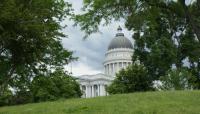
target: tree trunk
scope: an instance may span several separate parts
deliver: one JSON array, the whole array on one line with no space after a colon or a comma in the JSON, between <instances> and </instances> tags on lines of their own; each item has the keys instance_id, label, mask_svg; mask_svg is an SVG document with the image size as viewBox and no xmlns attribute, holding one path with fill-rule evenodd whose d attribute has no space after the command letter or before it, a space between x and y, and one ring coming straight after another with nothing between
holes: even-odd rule
<instances>
[{"instance_id":1,"label":"tree trunk","mask_svg":"<svg viewBox=\"0 0 200 114\"><path fill-rule=\"evenodd\" d=\"M16 67L14 64L12 68L11 66L10 72L9 70L8 75L6 75L6 77L4 81L3 81L1 85L0 83L0 96L4 94L5 91L8 86L9 81L12 79L12 75L13 75L16 68Z\"/></svg>"},{"instance_id":2,"label":"tree trunk","mask_svg":"<svg viewBox=\"0 0 200 114\"><path fill-rule=\"evenodd\" d=\"M195 33L199 42L200 42L200 28L198 23L196 23L196 22L193 18L195 17L190 13L192 12L189 12L188 8L185 3L185 0L179 0L179 1L181 4L185 12L185 16L188 23L192 28L194 33ZM197 0L197 6L200 11L200 0Z\"/></svg>"}]
</instances>

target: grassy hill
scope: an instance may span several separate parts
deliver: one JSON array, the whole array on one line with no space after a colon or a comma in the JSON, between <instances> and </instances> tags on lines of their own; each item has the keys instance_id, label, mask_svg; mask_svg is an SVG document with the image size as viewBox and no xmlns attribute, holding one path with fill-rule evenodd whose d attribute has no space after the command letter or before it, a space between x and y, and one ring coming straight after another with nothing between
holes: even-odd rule
<instances>
[{"instance_id":1,"label":"grassy hill","mask_svg":"<svg viewBox=\"0 0 200 114\"><path fill-rule=\"evenodd\" d=\"M18 106L5 107L1 107L0 110L0 114L200 114L200 91L176 91L172 92L150 92L138 93L126 94L116 95L104 97L100 97L88 99L79 99L61 100L54 102L50 102L30 104Z\"/></svg>"}]
</instances>

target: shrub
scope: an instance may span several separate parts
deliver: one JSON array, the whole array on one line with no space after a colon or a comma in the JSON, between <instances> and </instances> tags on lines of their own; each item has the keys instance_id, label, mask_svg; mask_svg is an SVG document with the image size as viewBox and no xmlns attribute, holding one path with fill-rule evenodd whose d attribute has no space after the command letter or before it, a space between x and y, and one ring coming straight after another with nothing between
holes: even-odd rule
<instances>
[{"instance_id":1,"label":"shrub","mask_svg":"<svg viewBox=\"0 0 200 114\"><path fill-rule=\"evenodd\" d=\"M60 70L58 70L48 76L39 76L35 77L32 83L31 91L32 91L34 102L47 101L56 100L62 98L66 98L79 97L82 95L81 92L79 84L75 81L76 80L62 71Z\"/></svg>"},{"instance_id":2,"label":"shrub","mask_svg":"<svg viewBox=\"0 0 200 114\"><path fill-rule=\"evenodd\" d=\"M134 64L129 66L125 69L122 69L117 75L116 73L116 77L113 82L109 87L108 85L107 91L111 94L123 93L127 93L141 91L146 91L153 90L152 85L152 81L150 77L149 78L148 73L145 67L142 65L140 65Z\"/></svg>"}]
</instances>

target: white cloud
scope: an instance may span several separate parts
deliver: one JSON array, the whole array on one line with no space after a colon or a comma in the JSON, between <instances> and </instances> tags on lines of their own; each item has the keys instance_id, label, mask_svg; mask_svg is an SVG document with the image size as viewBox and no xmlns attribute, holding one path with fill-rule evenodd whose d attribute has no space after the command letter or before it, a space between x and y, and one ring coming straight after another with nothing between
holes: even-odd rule
<instances>
[{"instance_id":1,"label":"white cloud","mask_svg":"<svg viewBox=\"0 0 200 114\"><path fill-rule=\"evenodd\" d=\"M107 26L103 26L101 25L99 29L100 29L101 33L96 33L91 35L88 39L84 40L83 41L84 32L80 30L80 27L74 27L73 25L73 21L65 20L67 21L63 22L69 26L62 31L67 35L68 35L68 38L63 39L62 44L63 42L63 46L67 49L74 51L74 56L79 57L79 59L78 61L73 63L73 71L72 71L74 75L93 74L101 72L103 72L103 64L104 56L106 52L108 46L111 40L114 38L117 31L117 29L119 25L123 27L121 28L125 28L124 26L124 22L122 21L118 22L114 22L110 24ZM82 6L82 0L67 0L71 3L72 3L74 10L75 8L75 13L80 13L80 10ZM123 31L126 37L128 37L130 40L132 36L131 32L130 32L125 29ZM70 69L67 70L70 71Z\"/></svg>"},{"instance_id":2,"label":"white cloud","mask_svg":"<svg viewBox=\"0 0 200 114\"><path fill-rule=\"evenodd\" d=\"M83 75L86 74L90 75L93 74L101 73L103 71L99 70L90 69L92 68L88 66L87 65L80 62L76 65L76 67L73 66L73 63L68 65L69 66L64 67L68 70L67 71L71 72L72 70L72 75L76 77L77 76Z\"/></svg>"}]
</instances>

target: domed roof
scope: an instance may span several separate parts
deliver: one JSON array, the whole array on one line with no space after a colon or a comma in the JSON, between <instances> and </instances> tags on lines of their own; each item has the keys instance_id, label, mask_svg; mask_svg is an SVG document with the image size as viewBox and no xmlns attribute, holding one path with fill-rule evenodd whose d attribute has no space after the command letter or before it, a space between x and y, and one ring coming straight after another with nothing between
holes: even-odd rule
<instances>
[{"instance_id":1,"label":"domed roof","mask_svg":"<svg viewBox=\"0 0 200 114\"><path fill-rule=\"evenodd\" d=\"M110 44L109 45L108 50L114 49L117 48L126 48L133 49L133 46L130 40L125 37L123 33L121 33L122 30L120 26L118 29L118 31L121 31L117 33L115 38L113 39L112 40Z\"/></svg>"}]
</instances>

